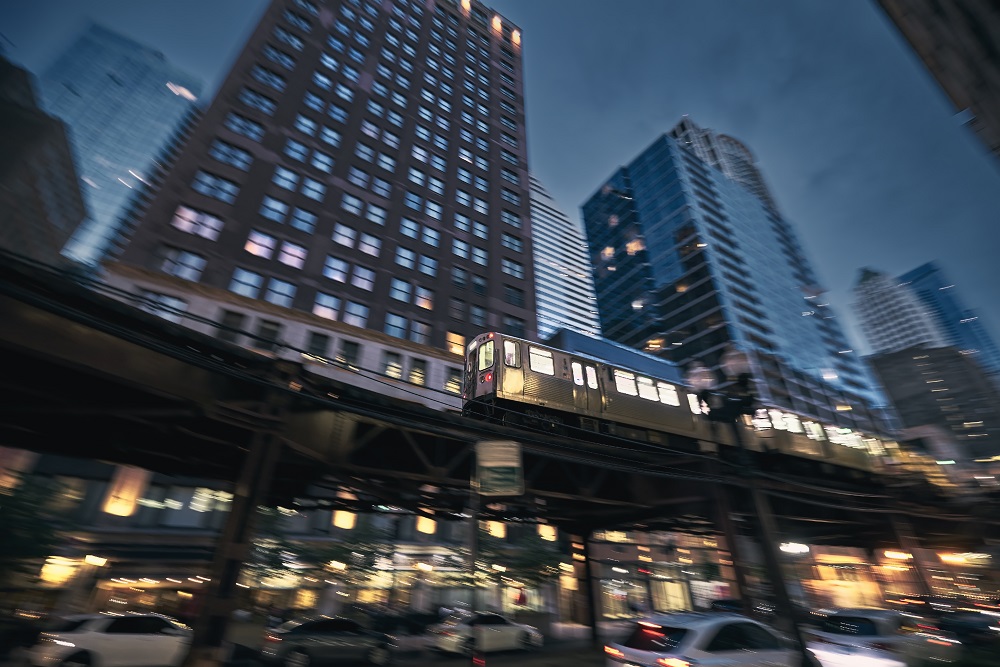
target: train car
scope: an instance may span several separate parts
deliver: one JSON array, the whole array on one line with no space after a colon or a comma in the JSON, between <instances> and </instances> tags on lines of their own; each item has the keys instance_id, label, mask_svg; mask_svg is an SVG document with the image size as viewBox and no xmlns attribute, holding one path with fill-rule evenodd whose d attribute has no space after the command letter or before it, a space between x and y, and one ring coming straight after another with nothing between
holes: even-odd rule
<instances>
[{"instance_id":1,"label":"train car","mask_svg":"<svg viewBox=\"0 0 1000 667\"><path fill-rule=\"evenodd\" d=\"M641 371L583 353L558 349L553 346L489 331L476 337L468 344L463 386L463 412L470 416L557 433L568 433L579 429L646 442L666 443L673 434L729 446L736 445L728 429L713 429L700 413L704 410L696 394L675 380L656 376L648 366ZM756 452L768 451L869 473L885 472L898 450L891 443L771 408L763 408L739 426L744 446Z\"/></svg>"}]
</instances>

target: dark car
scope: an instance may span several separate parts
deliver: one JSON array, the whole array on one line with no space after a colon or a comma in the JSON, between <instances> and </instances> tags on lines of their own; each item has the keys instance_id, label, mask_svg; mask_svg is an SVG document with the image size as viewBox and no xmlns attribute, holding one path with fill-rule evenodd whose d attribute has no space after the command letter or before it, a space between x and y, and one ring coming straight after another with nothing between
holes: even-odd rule
<instances>
[{"instance_id":1,"label":"dark car","mask_svg":"<svg viewBox=\"0 0 1000 667\"><path fill-rule=\"evenodd\" d=\"M1000 631L994 630L1000 623L999 618L976 612L958 611L941 617L936 624L941 629L953 633L964 645L983 648L990 647L1000 648Z\"/></svg>"},{"instance_id":2,"label":"dark car","mask_svg":"<svg viewBox=\"0 0 1000 667\"><path fill-rule=\"evenodd\" d=\"M279 665L286 667L304 667L334 663L367 663L375 665L386 665L392 661L396 647L393 638L386 634L366 629L354 620L338 617L320 617L289 621L267 631L261 653L261 658L266 664Z\"/></svg>"}]
</instances>

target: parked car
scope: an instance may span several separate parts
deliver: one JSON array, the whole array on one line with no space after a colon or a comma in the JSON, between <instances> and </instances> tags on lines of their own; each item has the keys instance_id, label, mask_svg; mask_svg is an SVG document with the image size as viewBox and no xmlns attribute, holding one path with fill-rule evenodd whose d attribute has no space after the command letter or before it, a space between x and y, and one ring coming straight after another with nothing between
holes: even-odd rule
<instances>
[{"instance_id":1,"label":"parked car","mask_svg":"<svg viewBox=\"0 0 1000 667\"><path fill-rule=\"evenodd\" d=\"M303 667L334 662L365 662L375 665L386 665L392 662L396 648L394 639L386 634L366 629L354 620L338 617L317 617L288 621L266 632L260 656L263 662L286 667Z\"/></svg>"},{"instance_id":2,"label":"parked car","mask_svg":"<svg viewBox=\"0 0 1000 667\"><path fill-rule=\"evenodd\" d=\"M156 614L133 614L125 616L113 616L101 614L81 614L67 616L52 623L39 636L39 642L28 651L28 663L37 667L84 665L99 665L103 667L179 666L187 655L192 637L191 629L172 618Z\"/></svg>"},{"instance_id":3,"label":"parked car","mask_svg":"<svg viewBox=\"0 0 1000 667\"><path fill-rule=\"evenodd\" d=\"M636 622L624 639L604 646L608 667L648 666L663 667L719 667L802 667L802 653L791 641L779 635L767 625L742 615L722 612L692 612L688 613L656 615ZM818 667L819 663L810 661L804 667Z\"/></svg>"},{"instance_id":4,"label":"parked car","mask_svg":"<svg viewBox=\"0 0 1000 667\"><path fill-rule=\"evenodd\" d=\"M951 632L962 642L963 646L986 649L995 649L1000 655L1000 618L984 613L973 611L958 611L943 616L938 619L936 624L942 630Z\"/></svg>"},{"instance_id":5,"label":"parked car","mask_svg":"<svg viewBox=\"0 0 1000 667\"><path fill-rule=\"evenodd\" d=\"M957 661L961 654L961 643L954 635L919 617L894 610L862 609L840 609L826 617L818 628L807 632L807 645L824 667L853 667L862 663L869 667L922 667L927 664L947 664Z\"/></svg>"},{"instance_id":6,"label":"parked car","mask_svg":"<svg viewBox=\"0 0 1000 667\"><path fill-rule=\"evenodd\" d=\"M440 623L429 627L429 647L440 652L467 655L497 651L518 649L529 650L540 648L544 642L541 632L535 627L514 622L499 614L491 613L473 613L465 612L453 614Z\"/></svg>"}]
</instances>

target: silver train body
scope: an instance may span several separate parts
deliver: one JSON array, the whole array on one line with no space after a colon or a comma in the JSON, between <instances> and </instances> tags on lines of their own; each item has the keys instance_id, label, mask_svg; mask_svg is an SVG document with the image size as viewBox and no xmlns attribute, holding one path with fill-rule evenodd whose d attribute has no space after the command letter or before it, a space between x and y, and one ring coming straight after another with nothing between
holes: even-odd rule
<instances>
[{"instance_id":1,"label":"silver train body","mask_svg":"<svg viewBox=\"0 0 1000 667\"><path fill-rule=\"evenodd\" d=\"M463 386L463 411L466 415L569 435L580 432L575 429L667 445L672 435L696 439L704 449L735 445L732 433L727 428L715 428L699 414L703 408L696 395L685 386L581 354L490 331L478 336L468 344ZM896 442L824 424L786 411L763 409L740 425L743 442L751 451L773 451L871 473L892 473L900 461L900 450Z\"/></svg>"}]
</instances>

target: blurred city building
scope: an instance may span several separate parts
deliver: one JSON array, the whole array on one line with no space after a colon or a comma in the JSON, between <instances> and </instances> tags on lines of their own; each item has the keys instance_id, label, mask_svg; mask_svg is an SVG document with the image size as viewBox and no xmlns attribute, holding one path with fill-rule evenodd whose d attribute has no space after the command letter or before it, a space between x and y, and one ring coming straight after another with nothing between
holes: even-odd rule
<instances>
[{"instance_id":1,"label":"blurred city building","mask_svg":"<svg viewBox=\"0 0 1000 667\"><path fill-rule=\"evenodd\" d=\"M948 279L941 268L935 262L929 262L900 276L899 280L910 287L917 295L930 313L944 335L946 343L972 359L1000 385L1000 350L975 310L966 307L955 284Z\"/></svg>"},{"instance_id":2,"label":"blurred city building","mask_svg":"<svg viewBox=\"0 0 1000 667\"><path fill-rule=\"evenodd\" d=\"M397 3L389 10L370 3L275 0L268 8L213 101L161 185L134 216L135 234L119 260L124 264L223 289L245 297L449 351L460 365L467 338L489 328L532 338L537 330L525 138L520 29L477 2ZM282 322L277 322L270 338L282 338Z\"/></svg>"},{"instance_id":3,"label":"blurred city building","mask_svg":"<svg viewBox=\"0 0 1000 667\"><path fill-rule=\"evenodd\" d=\"M573 221L560 209L545 188L535 177L531 176L531 201L530 210L533 241L539 339L546 339L560 328L566 328L592 336L601 336L589 256L583 231L579 224Z\"/></svg>"},{"instance_id":4,"label":"blurred city building","mask_svg":"<svg viewBox=\"0 0 1000 667\"><path fill-rule=\"evenodd\" d=\"M12 252L49 264L60 264L60 252L73 231L87 214L65 126L62 122L46 114L38 105L31 74L0 56L0 152L0 245Z\"/></svg>"},{"instance_id":5,"label":"blurred city building","mask_svg":"<svg viewBox=\"0 0 1000 667\"><path fill-rule=\"evenodd\" d=\"M884 427L872 407L884 402L861 361L844 336L789 222L777 213L749 153L736 142L714 137L686 117L676 129L656 140L633 161L616 172L582 207L592 261L602 327L605 337L684 364L697 360L714 369L731 344L750 352L757 393L765 405L788 409L840 427L873 431ZM714 145L717 152L712 161L739 175L734 179L698 156Z\"/></svg>"},{"instance_id":6,"label":"blurred city building","mask_svg":"<svg viewBox=\"0 0 1000 667\"><path fill-rule=\"evenodd\" d=\"M993 0L951 0L947 3L936 0L878 0L880 6L906 39L949 97L957 111L968 115L967 122L995 157L1000 157L1000 6Z\"/></svg>"},{"instance_id":7,"label":"blurred city building","mask_svg":"<svg viewBox=\"0 0 1000 667\"><path fill-rule=\"evenodd\" d=\"M874 353L881 353L895 351L918 345L942 346L946 344L946 338L928 308L921 300L909 284L869 268L864 268L860 272L854 288L855 301L854 305L864 333Z\"/></svg>"},{"instance_id":8,"label":"blurred city building","mask_svg":"<svg viewBox=\"0 0 1000 667\"><path fill-rule=\"evenodd\" d=\"M156 156L194 107L202 85L166 61L162 53L99 25L92 24L39 76L40 89L46 110L61 119L68 125L90 215L73 235L63 252L72 259L87 265L97 265L118 240L120 220L135 190L148 181Z\"/></svg>"},{"instance_id":9,"label":"blurred city building","mask_svg":"<svg viewBox=\"0 0 1000 667\"><path fill-rule=\"evenodd\" d=\"M940 426L956 440L963 458L987 457L1000 454L1000 393L977 363L952 346L938 347L919 345L901 350L874 355L870 360L898 414L904 428L911 428L932 425Z\"/></svg>"}]
</instances>

